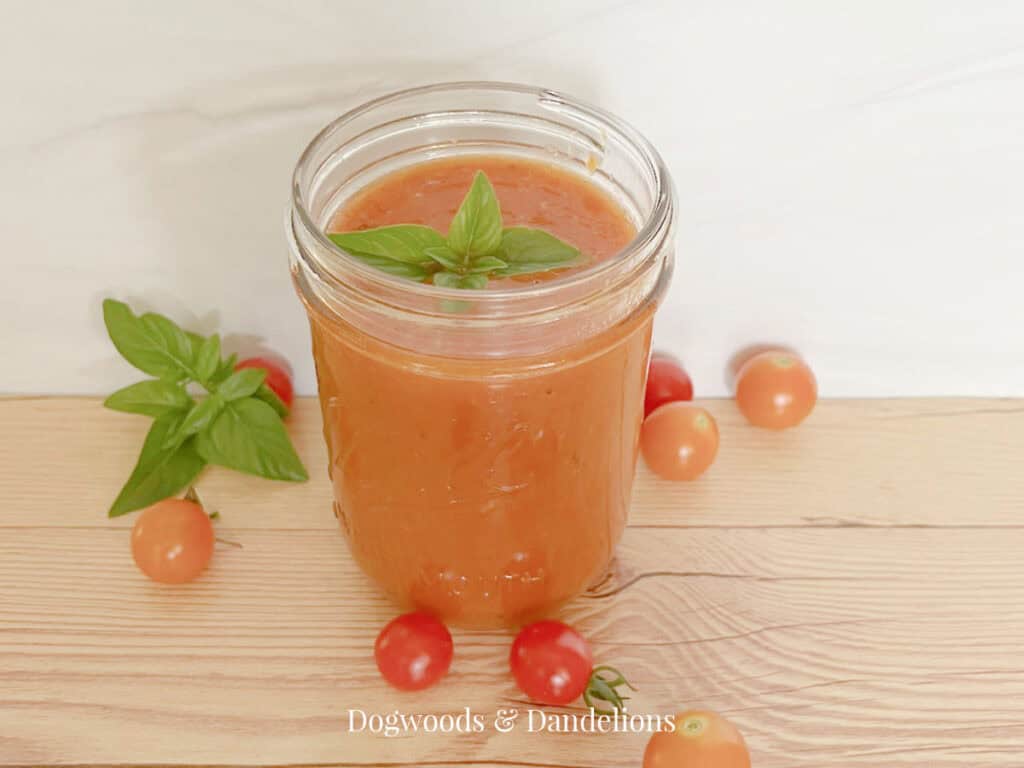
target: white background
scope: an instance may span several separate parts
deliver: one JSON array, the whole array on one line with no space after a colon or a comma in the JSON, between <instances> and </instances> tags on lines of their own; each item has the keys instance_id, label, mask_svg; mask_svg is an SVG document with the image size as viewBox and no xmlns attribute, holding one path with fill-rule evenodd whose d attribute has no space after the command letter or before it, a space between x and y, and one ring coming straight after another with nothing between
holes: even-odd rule
<instances>
[{"instance_id":1,"label":"white background","mask_svg":"<svg viewBox=\"0 0 1024 768\"><path fill-rule=\"evenodd\" d=\"M101 325L100 300L110 294L165 313L197 331L223 330L235 348L271 347L291 358L301 393L315 390L305 318L288 279L282 225L291 167L310 136L339 112L385 90L451 79L505 79L562 89L621 114L645 132L667 159L679 192L678 266L672 290L659 316L656 344L682 355L703 396L726 393L725 364L737 349L758 342L783 342L801 349L817 372L824 395L1024 395L1024 2L905 0L771 2L552 0L301 2L6 2L0 0L0 333L0 392L106 393L138 376L112 352Z\"/></svg>"}]
</instances>

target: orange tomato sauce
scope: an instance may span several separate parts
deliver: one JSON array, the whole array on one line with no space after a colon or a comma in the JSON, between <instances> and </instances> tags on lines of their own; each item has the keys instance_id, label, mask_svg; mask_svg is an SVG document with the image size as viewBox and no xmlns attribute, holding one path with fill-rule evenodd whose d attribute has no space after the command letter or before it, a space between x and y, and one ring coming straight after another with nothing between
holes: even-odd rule
<instances>
[{"instance_id":1,"label":"orange tomato sauce","mask_svg":"<svg viewBox=\"0 0 1024 768\"><path fill-rule=\"evenodd\" d=\"M581 341L529 359L441 358L388 344L310 306L312 337L337 515L357 563L401 603L430 611L453 624L477 627L511 625L546 615L603 576L626 521L637 454L653 306ZM329 229L339 231L402 223L423 223L445 231L476 170L485 170L496 189L506 224L543 227L595 259L609 258L630 241L635 228L612 198L577 174L525 160L487 156L427 162L382 178L344 204Z\"/></svg>"},{"instance_id":2,"label":"orange tomato sauce","mask_svg":"<svg viewBox=\"0 0 1024 768\"><path fill-rule=\"evenodd\" d=\"M539 282L559 277L615 255L631 241L635 234L635 228L623 211L603 190L579 177L554 166L512 157L482 156L429 161L388 175L355 196L337 212L328 231L353 231L395 224L420 224L432 227L445 234L478 169L488 176L498 197L505 226L525 226L543 229L578 248L588 259L573 270L559 270L490 282L492 287Z\"/></svg>"}]
</instances>

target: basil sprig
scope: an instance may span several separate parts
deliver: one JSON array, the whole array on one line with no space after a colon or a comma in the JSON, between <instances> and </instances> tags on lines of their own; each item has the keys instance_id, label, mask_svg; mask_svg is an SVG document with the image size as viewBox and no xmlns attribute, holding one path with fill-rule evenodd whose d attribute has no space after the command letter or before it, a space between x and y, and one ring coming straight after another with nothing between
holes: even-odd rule
<instances>
[{"instance_id":1,"label":"basil sprig","mask_svg":"<svg viewBox=\"0 0 1024 768\"><path fill-rule=\"evenodd\" d=\"M259 369L234 370L236 355L223 359L218 335L206 337L184 331L166 317L150 312L137 317L126 304L108 298L103 304L104 322L114 346L129 363L155 378L133 384L112 394L103 404L114 410L154 417L134 469L107 514L114 518L172 496L190 484L207 464L215 464L271 479L302 482L309 477L292 445L282 421L289 410L265 383L266 371ZM208 395L197 401L186 388L190 383L199 385Z\"/></svg>"},{"instance_id":2,"label":"basil sprig","mask_svg":"<svg viewBox=\"0 0 1024 768\"><path fill-rule=\"evenodd\" d=\"M488 178L482 171L477 171L471 186L455 215L446 237L436 230L423 225L403 224L350 232L327 234L331 240L352 256L376 268L393 275L448 288L481 289L487 286L489 279L523 275L576 266L584 261L580 251L543 230L524 227L504 227L498 199Z\"/></svg>"}]
</instances>

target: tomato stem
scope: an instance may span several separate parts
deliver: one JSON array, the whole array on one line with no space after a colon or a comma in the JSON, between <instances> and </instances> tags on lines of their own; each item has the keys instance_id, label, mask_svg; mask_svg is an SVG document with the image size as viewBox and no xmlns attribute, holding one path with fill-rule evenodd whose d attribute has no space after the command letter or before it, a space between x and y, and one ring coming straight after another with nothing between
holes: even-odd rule
<instances>
[{"instance_id":1,"label":"tomato stem","mask_svg":"<svg viewBox=\"0 0 1024 768\"><path fill-rule=\"evenodd\" d=\"M583 696L585 702L596 714L612 715L618 712L623 712L626 708L625 702L629 697L622 695L617 689L623 685L634 691L638 690L629 683L621 672L615 668L607 665L601 665L593 669ZM608 709L596 705L595 700L610 703L612 708Z\"/></svg>"},{"instance_id":2,"label":"tomato stem","mask_svg":"<svg viewBox=\"0 0 1024 768\"><path fill-rule=\"evenodd\" d=\"M205 512L206 510L206 506L203 502L198 492L198 490L194 485L190 485L184 495L183 499L196 504ZM219 510L215 510L211 512L206 512L211 520L215 520L220 518Z\"/></svg>"}]
</instances>

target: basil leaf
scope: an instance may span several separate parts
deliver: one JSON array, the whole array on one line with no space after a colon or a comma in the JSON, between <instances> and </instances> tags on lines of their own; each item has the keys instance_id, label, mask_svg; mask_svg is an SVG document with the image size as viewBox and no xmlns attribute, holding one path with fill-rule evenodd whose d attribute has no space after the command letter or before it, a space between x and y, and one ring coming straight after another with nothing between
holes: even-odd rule
<instances>
[{"instance_id":1,"label":"basil leaf","mask_svg":"<svg viewBox=\"0 0 1024 768\"><path fill-rule=\"evenodd\" d=\"M292 481L308 480L308 475L293 447L282 422L271 406L259 399L250 397L226 404L225 408L209 426L196 437L196 446L199 453L209 463L272 479Z\"/></svg>"},{"instance_id":2,"label":"basil leaf","mask_svg":"<svg viewBox=\"0 0 1024 768\"><path fill-rule=\"evenodd\" d=\"M461 276L452 272L438 272L433 275L433 284L440 287L447 288L458 288Z\"/></svg>"},{"instance_id":3,"label":"basil leaf","mask_svg":"<svg viewBox=\"0 0 1024 768\"><path fill-rule=\"evenodd\" d=\"M483 172L477 171L469 191L463 200L450 226L447 239L449 247L458 254L470 259L489 254L497 250L501 244L502 236L502 218L498 201L491 183Z\"/></svg>"},{"instance_id":4,"label":"basil leaf","mask_svg":"<svg viewBox=\"0 0 1024 768\"><path fill-rule=\"evenodd\" d=\"M164 447L170 448L178 445L188 438L198 433L214 420L225 406L225 401L219 392L215 392L192 407L175 430L167 436Z\"/></svg>"},{"instance_id":5,"label":"basil leaf","mask_svg":"<svg viewBox=\"0 0 1024 768\"><path fill-rule=\"evenodd\" d=\"M285 404L269 386L263 383L252 396L271 406L281 419L285 419L289 414L289 408Z\"/></svg>"},{"instance_id":6,"label":"basil leaf","mask_svg":"<svg viewBox=\"0 0 1024 768\"><path fill-rule=\"evenodd\" d=\"M228 378L233 372L238 358L238 354L232 354L226 359L220 361L217 370L210 378L211 385L218 385Z\"/></svg>"},{"instance_id":7,"label":"basil leaf","mask_svg":"<svg viewBox=\"0 0 1024 768\"><path fill-rule=\"evenodd\" d=\"M200 334L185 330L185 334L189 339L192 349L193 360L198 355L199 349L206 340L207 339Z\"/></svg>"},{"instance_id":8,"label":"basil leaf","mask_svg":"<svg viewBox=\"0 0 1024 768\"><path fill-rule=\"evenodd\" d=\"M480 274L471 274L462 277L459 282L458 287L465 289L483 289L487 287L488 283L488 279L486 275Z\"/></svg>"},{"instance_id":9,"label":"basil leaf","mask_svg":"<svg viewBox=\"0 0 1024 768\"><path fill-rule=\"evenodd\" d=\"M416 280L423 280L430 274L424 267L417 264L410 264L375 255L349 251L350 255L382 271L399 277L410 278Z\"/></svg>"},{"instance_id":10,"label":"basil leaf","mask_svg":"<svg viewBox=\"0 0 1024 768\"><path fill-rule=\"evenodd\" d=\"M219 336L215 334L204 339L195 351L193 361L193 370L199 382L208 382L218 370L221 362L221 348Z\"/></svg>"},{"instance_id":11,"label":"basil leaf","mask_svg":"<svg viewBox=\"0 0 1024 768\"><path fill-rule=\"evenodd\" d=\"M458 270L463 266L462 262L458 255L447 246L426 248L424 252L427 256L448 270Z\"/></svg>"},{"instance_id":12,"label":"basil leaf","mask_svg":"<svg viewBox=\"0 0 1024 768\"><path fill-rule=\"evenodd\" d=\"M154 417L159 417L169 413L183 412L191 407L193 400L181 384L158 379L139 382L115 392L104 401L104 406L116 411L141 414Z\"/></svg>"},{"instance_id":13,"label":"basil leaf","mask_svg":"<svg viewBox=\"0 0 1024 768\"><path fill-rule=\"evenodd\" d=\"M484 274L508 267L506 262L494 256L483 256L471 263L467 271L471 274Z\"/></svg>"},{"instance_id":14,"label":"basil leaf","mask_svg":"<svg viewBox=\"0 0 1024 768\"><path fill-rule=\"evenodd\" d=\"M233 370L238 355L233 354L225 360L220 360L221 350L221 344L219 336L208 338L186 330L192 347L193 368L198 368L202 357L203 373L208 373L202 381L214 385L228 376ZM210 359L214 362L213 371L210 371ZM212 354L214 346L216 354ZM197 375L200 370L196 370Z\"/></svg>"},{"instance_id":15,"label":"basil leaf","mask_svg":"<svg viewBox=\"0 0 1024 768\"><path fill-rule=\"evenodd\" d=\"M448 313L455 314L460 314L469 311L473 306L472 302L460 300L445 299L441 303L442 310Z\"/></svg>"},{"instance_id":16,"label":"basil leaf","mask_svg":"<svg viewBox=\"0 0 1024 768\"><path fill-rule=\"evenodd\" d=\"M354 232L338 233L331 233L327 236L336 244L353 255L363 259L367 256L373 256L407 264L422 264L428 260L424 253L427 248L445 246L444 236L428 226L411 225L386 226Z\"/></svg>"},{"instance_id":17,"label":"basil leaf","mask_svg":"<svg viewBox=\"0 0 1024 768\"><path fill-rule=\"evenodd\" d=\"M225 401L229 402L253 395L265 381L267 371L260 368L246 368L235 372L219 385L217 392Z\"/></svg>"},{"instance_id":18,"label":"basil leaf","mask_svg":"<svg viewBox=\"0 0 1024 768\"><path fill-rule=\"evenodd\" d=\"M173 495L192 482L206 464L196 451L194 441L190 439L171 449L165 447L166 438L184 421L184 413L170 413L156 419L149 430L136 465L109 511L109 517L115 517L148 506Z\"/></svg>"},{"instance_id":19,"label":"basil leaf","mask_svg":"<svg viewBox=\"0 0 1024 768\"><path fill-rule=\"evenodd\" d=\"M434 284L440 287L449 288L476 289L486 288L488 283L488 279L486 275L480 274L460 275L449 272L440 272L433 276Z\"/></svg>"},{"instance_id":20,"label":"basil leaf","mask_svg":"<svg viewBox=\"0 0 1024 768\"><path fill-rule=\"evenodd\" d=\"M497 255L509 265L493 274L497 276L509 276L526 274L573 266L581 262L583 257L577 249L542 230L523 227L511 227L504 230L500 249Z\"/></svg>"},{"instance_id":21,"label":"basil leaf","mask_svg":"<svg viewBox=\"0 0 1024 768\"><path fill-rule=\"evenodd\" d=\"M103 303L104 319L110 338L121 355L131 364L144 372L162 379L177 381L192 376L193 347L189 336L166 317L153 313L135 316L125 303L107 298Z\"/></svg>"}]
</instances>

